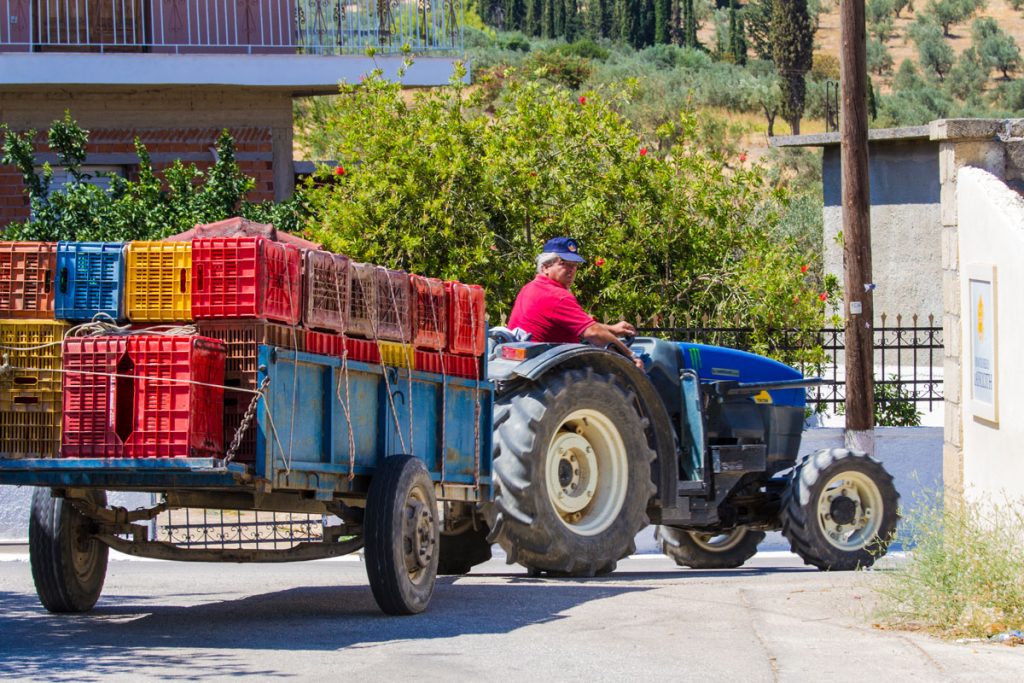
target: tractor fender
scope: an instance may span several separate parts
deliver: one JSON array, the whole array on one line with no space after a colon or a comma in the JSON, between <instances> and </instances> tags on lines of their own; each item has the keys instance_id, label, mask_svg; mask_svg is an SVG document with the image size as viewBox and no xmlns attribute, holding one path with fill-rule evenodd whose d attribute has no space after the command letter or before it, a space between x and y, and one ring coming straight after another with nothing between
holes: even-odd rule
<instances>
[{"instance_id":1,"label":"tractor fender","mask_svg":"<svg viewBox=\"0 0 1024 683\"><path fill-rule=\"evenodd\" d=\"M641 413L649 422L648 441L656 456L652 469L652 479L657 488L655 506L672 509L676 506L678 478L678 460L676 450L676 441L670 417L653 384L646 374L637 369L629 360L619 353L583 344L567 344L554 346L536 357L524 361L515 367L510 374L523 380L534 382L553 371L575 367L590 367L604 373L613 373L624 381L634 392L640 405Z\"/></svg>"}]
</instances>

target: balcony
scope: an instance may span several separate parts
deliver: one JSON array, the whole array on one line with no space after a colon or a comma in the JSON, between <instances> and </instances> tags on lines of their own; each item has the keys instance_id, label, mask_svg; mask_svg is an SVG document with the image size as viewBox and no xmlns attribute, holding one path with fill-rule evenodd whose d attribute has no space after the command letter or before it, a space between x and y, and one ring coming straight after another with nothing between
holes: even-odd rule
<instances>
[{"instance_id":1,"label":"balcony","mask_svg":"<svg viewBox=\"0 0 1024 683\"><path fill-rule=\"evenodd\" d=\"M412 86L447 82L453 63L462 53L462 0L0 0L8 18L0 24L0 85L14 86L61 85L231 85L284 88L313 92L333 90L340 79L354 81L374 67L381 67L389 77L396 77L404 49L416 56L416 63L403 80ZM365 55L370 48L378 55L372 59Z\"/></svg>"}]
</instances>

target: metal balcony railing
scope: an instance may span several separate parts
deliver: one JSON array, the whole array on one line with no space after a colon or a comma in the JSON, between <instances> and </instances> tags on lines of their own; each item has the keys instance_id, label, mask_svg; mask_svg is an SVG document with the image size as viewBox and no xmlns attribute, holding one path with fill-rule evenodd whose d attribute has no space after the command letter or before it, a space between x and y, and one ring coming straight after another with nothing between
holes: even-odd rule
<instances>
[{"instance_id":1,"label":"metal balcony railing","mask_svg":"<svg viewBox=\"0 0 1024 683\"><path fill-rule=\"evenodd\" d=\"M160 53L362 54L370 47L383 54L396 54L406 46L414 53L456 53L462 50L462 0L0 0L0 6L7 10L6 22L0 19L0 52L48 51L53 52L145 52Z\"/></svg>"}]
</instances>

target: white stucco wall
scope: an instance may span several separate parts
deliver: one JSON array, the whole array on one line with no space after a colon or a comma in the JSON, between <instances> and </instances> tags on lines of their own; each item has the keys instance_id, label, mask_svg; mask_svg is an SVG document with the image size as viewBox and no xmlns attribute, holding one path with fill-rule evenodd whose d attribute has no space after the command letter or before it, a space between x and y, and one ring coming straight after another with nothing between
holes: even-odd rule
<instances>
[{"instance_id":1,"label":"white stucco wall","mask_svg":"<svg viewBox=\"0 0 1024 683\"><path fill-rule=\"evenodd\" d=\"M965 495L974 499L1024 498L1024 384L1024 355L1018 350L1024 336L1024 200L995 176L976 168L963 167L957 177L957 208L959 232L960 296L962 352L963 422L963 471ZM969 302L969 275L975 266L995 266L995 293L996 395L998 414L995 422L976 416L971 405L972 379L972 344L977 337L977 330L971 330L971 311L976 302Z\"/></svg>"}]
</instances>

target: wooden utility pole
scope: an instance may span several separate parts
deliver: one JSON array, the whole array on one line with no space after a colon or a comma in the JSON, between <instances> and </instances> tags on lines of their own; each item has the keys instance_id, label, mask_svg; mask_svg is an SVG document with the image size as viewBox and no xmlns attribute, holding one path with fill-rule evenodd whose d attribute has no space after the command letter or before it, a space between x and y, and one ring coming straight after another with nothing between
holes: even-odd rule
<instances>
[{"instance_id":1,"label":"wooden utility pole","mask_svg":"<svg viewBox=\"0 0 1024 683\"><path fill-rule=\"evenodd\" d=\"M846 426L845 439L847 446L873 453L873 296L871 252L868 153L868 136L865 4L862 0L841 0L841 58L840 71L842 96L841 125L842 217L844 241L845 355L846 377Z\"/></svg>"}]
</instances>

